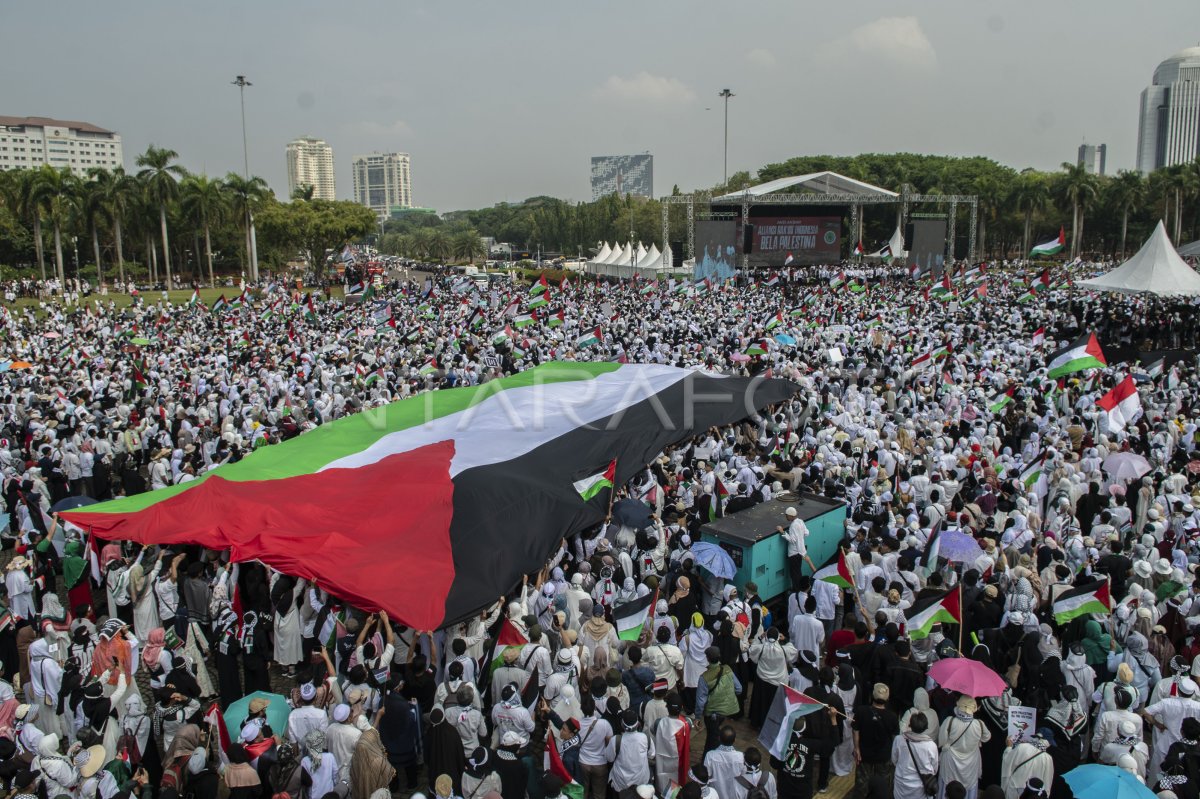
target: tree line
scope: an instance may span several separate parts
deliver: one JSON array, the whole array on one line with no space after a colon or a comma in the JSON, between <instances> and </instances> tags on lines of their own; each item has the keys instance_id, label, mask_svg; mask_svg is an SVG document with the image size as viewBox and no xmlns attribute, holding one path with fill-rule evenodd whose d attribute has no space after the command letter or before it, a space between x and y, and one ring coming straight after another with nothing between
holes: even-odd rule
<instances>
[{"instance_id":1,"label":"tree line","mask_svg":"<svg viewBox=\"0 0 1200 799\"><path fill-rule=\"evenodd\" d=\"M259 264L278 269L303 258L319 277L325 266L327 252L362 239L378 227L372 210L351 202L314 200L311 191L298 190L289 202L279 202L261 178L230 173L221 178L191 173L178 164L178 152L152 145L136 159L137 172L93 168L84 173L49 166L0 172L0 263L19 268L4 275L64 279L71 277L112 281L143 280L173 286L204 282L215 284L217 273L235 272L255 281ZM252 249L258 251L257 263L251 257Z\"/></svg>"},{"instance_id":2,"label":"tree line","mask_svg":"<svg viewBox=\"0 0 1200 799\"><path fill-rule=\"evenodd\" d=\"M1113 176L1098 176L1073 163L1063 163L1059 171L1017 170L986 158L895 153L848 156L807 156L761 167L754 176L747 171L735 172L726 183L694 192L701 207L709 198L780 178L828 170L894 191L928 195L976 195L979 205L976 253L982 258L1017 257L1028 253L1035 244L1053 237L1062 226L1068 232L1072 256L1121 257L1137 247L1161 218L1177 245L1200 237L1200 161L1158 170L1147 176L1124 170ZM574 203L545 196L445 215L448 221L468 225L481 234L525 248L590 256L603 241L660 241L662 234L662 203L654 199L611 195L595 201ZM897 217L893 206L865 206L863 239L867 250L877 249L893 235ZM686 212L680 204L669 209L669 240L682 241L686 235ZM965 235L969 220L967 208L958 206L957 234ZM911 212L946 212L946 204L913 204ZM848 251L856 242L846 241Z\"/></svg>"}]
</instances>

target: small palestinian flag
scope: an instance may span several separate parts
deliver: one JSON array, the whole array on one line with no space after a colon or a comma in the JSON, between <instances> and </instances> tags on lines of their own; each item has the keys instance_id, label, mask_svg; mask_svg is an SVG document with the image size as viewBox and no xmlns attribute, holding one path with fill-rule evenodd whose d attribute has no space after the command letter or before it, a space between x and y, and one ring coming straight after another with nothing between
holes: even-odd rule
<instances>
[{"instance_id":1,"label":"small palestinian flag","mask_svg":"<svg viewBox=\"0 0 1200 799\"><path fill-rule=\"evenodd\" d=\"M930 292L933 297L942 301L946 301L953 297L954 293L952 284L948 273L943 273L942 281L939 285L934 287Z\"/></svg>"},{"instance_id":2,"label":"small palestinian flag","mask_svg":"<svg viewBox=\"0 0 1200 799\"><path fill-rule=\"evenodd\" d=\"M311 321L315 321L317 317L314 303L311 292L305 295L304 308L304 317Z\"/></svg>"},{"instance_id":3,"label":"small palestinian flag","mask_svg":"<svg viewBox=\"0 0 1200 799\"><path fill-rule=\"evenodd\" d=\"M986 280L976 286L963 303L965 305L983 301L987 299L987 283Z\"/></svg>"},{"instance_id":4,"label":"small palestinian flag","mask_svg":"<svg viewBox=\"0 0 1200 799\"><path fill-rule=\"evenodd\" d=\"M911 639L924 638L928 636L933 626L940 623L957 624L961 622L960 599L960 591L958 587L943 593L918 600L905 611L906 621L906 632Z\"/></svg>"},{"instance_id":5,"label":"small palestinian flag","mask_svg":"<svg viewBox=\"0 0 1200 799\"><path fill-rule=\"evenodd\" d=\"M534 295L532 297L528 303L527 308L531 310L547 305L549 301L549 293L547 292L542 294Z\"/></svg>"},{"instance_id":6,"label":"small palestinian flag","mask_svg":"<svg viewBox=\"0 0 1200 799\"><path fill-rule=\"evenodd\" d=\"M846 281L846 276L844 271L832 278L829 284L831 289L835 289L843 285Z\"/></svg>"},{"instance_id":7,"label":"small palestinian flag","mask_svg":"<svg viewBox=\"0 0 1200 799\"><path fill-rule=\"evenodd\" d=\"M1149 362L1144 365L1144 373L1151 379L1158 379L1164 372L1164 368L1165 360L1162 356Z\"/></svg>"},{"instance_id":8,"label":"small palestinian flag","mask_svg":"<svg viewBox=\"0 0 1200 799\"><path fill-rule=\"evenodd\" d=\"M785 266L789 265L795 260L793 255L790 251L786 257L784 261Z\"/></svg>"},{"instance_id":9,"label":"small palestinian flag","mask_svg":"<svg viewBox=\"0 0 1200 799\"><path fill-rule=\"evenodd\" d=\"M1034 334L1033 334L1031 342L1033 347L1040 347L1044 345L1045 341L1045 328L1040 326Z\"/></svg>"},{"instance_id":10,"label":"small palestinian flag","mask_svg":"<svg viewBox=\"0 0 1200 799\"><path fill-rule=\"evenodd\" d=\"M768 287L772 287L778 285L780 279L778 275L774 273L769 279L764 282L764 286Z\"/></svg>"},{"instance_id":11,"label":"small palestinian flag","mask_svg":"<svg viewBox=\"0 0 1200 799\"><path fill-rule=\"evenodd\" d=\"M936 569L940 550L940 536L942 527L939 522L931 532L927 540L920 559L922 572L927 577Z\"/></svg>"},{"instance_id":12,"label":"small palestinian flag","mask_svg":"<svg viewBox=\"0 0 1200 799\"><path fill-rule=\"evenodd\" d=\"M1030 252L1030 257L1047 256L1057 254L1063 250L1066 242L1065 231L1065 227L1061 227L1058 236L1054 239L1034 246Z\"/></svg>"},{"instance_id":13,"label":"small palestinian flag","mask_svg":"<svg viewBox=\"0 0 1200 799\"><path fill-rule=\"evenodd\" d=\"M782 685L776 690L773 703L763 723L758 740L774 757L781 760L785 758L788 746L796 719L819 711L828 706L815 699L786 685Z\"/></svg>"},{"instance_id":14,"label":"small palestinian flag","mask_svg":"<svg viewBox=\"0 0 1200 799\"><path fill-rule=\"evenodd\" d=\"M245 297L244 292L234 298L229 304L229 308L232 310L237 310L241 309L245 301Z\"/></svg>"},{"instance_id":15,"label":"small palestinian flag","mask_svg":"<svg viewBox=\"0 0 1200 799\"><path fill-rule=\"evenodd\" d=\"M1020 480L1023 486L1027 489L1031 488L1039 479L1042 473L1046 454L1043 449L1023 470L1020 475Z\"/></svg>"},{"instance_id":16,"label":"small palestinian flag","mask_svg":"<svg viewBox=\"0 0 1200 799\"><path fill-rule=\"evenodd\" d=\"M201 304L200 297L198 291L194 289L192 294L188 302L188 307L192 308L196 307Z\"/></svg>"},{"instance_id":17,"label":"small palestinian flag","mask_svg":"<svg viewBox=\"0 0 1200 799\"><path fill-rule=\"evenodd\" d=\"M1017 387L1013 385L1004 391L998 394L989 402L988 409L993 413L997 413L1012 402Z\"/></svg>"},{"instance_id":18,"label":"small palestinian flag","mask_svg":"<svg viewBox=\"0 0 1200 799\"><path fill-rule=\"evenodd\" d=\"M439 369L435 358L431 358L419 368L419 374L426 375L434 373Z\"/></svg>"},{"instance_id":19,"label":"small palestinian flag","mask_svg":"<svg viewBox=\"0 0 1200 799\"><path fill-rule=\"evenodd\" d=\"M1107 578L1083 583L1061 594L1053 604L1053 612L1057 623L1061 625L1079 617L1091 614L1106 614L1112 611L1112 602Z\"/></svg>"},{"instance_id":20,"label":"small palestinian flag","mask_svg":"<svg viewBox=\"0 0 1200 799\"><path fill-rule=\"evenodd\" d=\"M877 255L882 259L886 260L892 258L892 252L890 243L885 245L878 251Z\"/></svg>"},{"instance_id":21,"label":"small palestinian flag","mask_svg":"<svg viewBox=\"0 0 1200 799\"><path fill-rule=\"evenodd\" d=\"M834 554L821 569L814 573L813 578L817 580L827 582L842 588L850 588L853 584L853 578L845 558L845 554L839 546Z\"/></svg>"},{"instance_id":22,"label":"small palestinian flag","mask_svg":"<svg viewBox=\"0 0 1200 799\"><path fill-rule=\"evenodd\" d=\"M229 306L229 304L222 293L214 302L210 309L213 312L218 312Z\"/></svg>"},{"instance_id":23,"label":"small palestinian flag","mask_svg":"<svg viewBox=\"0 0 1200 799\"><path fill-rule=\"evenodd\" d=\"M1089 369L1107 367L1107 359L1094 333L1088 333L1068 346L1053 353L1047 359L1047 376L1052 379Z\"/></svg>"},{"instance_id":24,"label":"small palestinian flag","mask_svg":"<svg viewBox=\"0 0 1200 799\"><path fill-rule=\"evenodd\" d=\"M560 308L555 311L551 311L547 321L547 325L549 328L553 328L561 326L565 324L565 314L564 310Z\"/></svg>"},{"instance_id":25,"label":"small palestinian flag","mask_svg":"<svg viewBox=\"0 0 1200 799\"><path fill-rule=\"evenodd\" d=\"M543 769L559 778L563 782L562 795L570 799L583 799L584 791L582 785L575 781L570 772L563 763L556 741L557 737L557 728L552 727L547 733L543 759ZM685 724L684 731L689 729Z\"/></svg>"},{"instance_id":26,"label":"small palestinian flag","mask_svg":"<svg viewBox=\"0 0 1200 799\"><path fill-rule=\"evenodd\" d=\"M709 503L708 511L709 521L712 522L717 518L724 517L722 500L730 494L720 477L717 477L715 482L714 491Z\"/></svg>"},{"instance_id":27,"label":"small palestinian flag","mask_svg":"<svg viewBox=\"0 0 1200 799\"><path fill-rule=\"evenodd\" d=\"M860 240L853 248L852 255L856 257L864 255L865 251Z\"/></svg>"},{"instance_id":28,"label":"small palestinian flag","mask_svg":"<svg viewBox=\"0 0 1200 799\"><path fill-rule=\"evenodd\" d=\"M366 302L374 298L376 294L376 291L373 280L372 282L368 282L362 293L362 301Z\"/></svg>"},{"instance_id":29,"label":"small palestinian flag","mask_svg":"<svg viewBox=\"0 0 1200 799\"><path fill-rule=\"evenodd\" d=\"M603 491L612 489L614 485L616 468L616 460L613 460L600 472L584 478L573 483L575 489L585 502L591 500Z\"/></svg>"},{"instance_id":30,"label":"small palestinian flag","mask_svg":"<svg viewBox=\"0 0 1200 799\"><path fill-rule=\"evenodd\" d=\"M593 346L602 343L603 339L601 331L599 327L595 328L578 336L575 343L576 348L581 348Z\"/></svg>"},{"instance_id":31,"label":"small palestinian flag","mask_svg":"<svg viewBox=\"0 0 1200 799\"><path fill-rule=\"evenodd\" d=\"M490 668L490 672L502 665L504 652L511 647L519 650L529 643L527 637L507 618L503 618L495 639L494 656Z\"/></svg>"},{"instance_id":32,"label":"small palestinian flag","mask_svg":"<svg viewBox=\"0 0 1200 799\"><path fill-rule=\"evenodd\" d=\"M548 292L550 288L545 276L543 273L538 280L531 285L529 292L530 295L539 295Z\"/></svg>"},{"instance_id":33,"label":"small palestinian flag","mask_svg":"<svg viewBox=\"0 0 1200 799\"><path fill-rule=\"evenodd\" d=\"M636 641L641 637L644 627L651 617L657 600L657 591L616 606L613 610L612 615L618 638L623 641Z\"/></svg>"},{"instance_id":34,"label":"small palestinian flag","mask_svg":"<svg viewBox=\"0 0 1200 799\"><path fill-rule=\"evenodd\" d=\"M744 351L744 354L748 356L761 356L767 354L767 346L766 342L762 340L750 342Z\"/></svg>"},{"instance_id":35,"label":"small palestinian flag","mask_svg":"<svg viewBox=\"0 0 1200 799\"><path fill-rule=\"evenodd\" d=\"M658 282L656 279L655 281L648 283L639 290L639 295L645 296L654 293L658 287Z\"/></svg>"},{"instance_id":36,"label":"small palestinian flag","mask_svg":"<svg viewBox=\"0 0 1200 799\"><path fill-rule=\"evenodd\" d=\"M535 324L537 320L535 315L530 313L528 314L518 314L514 319L513 323L516 328L521 328Z\"/></svg>"},{"instance_id":37,"label":"small palestinian flag","mask_svg":"<svg viewBox=\"0 0 1200 799\"><path fill-rule=\"evenodd\" d=\"M777 311L777 312L767 317L764 321L763 325L764 329L769 331L783 323L783 318L782 313Z\"/></svg>"}]
</instances>

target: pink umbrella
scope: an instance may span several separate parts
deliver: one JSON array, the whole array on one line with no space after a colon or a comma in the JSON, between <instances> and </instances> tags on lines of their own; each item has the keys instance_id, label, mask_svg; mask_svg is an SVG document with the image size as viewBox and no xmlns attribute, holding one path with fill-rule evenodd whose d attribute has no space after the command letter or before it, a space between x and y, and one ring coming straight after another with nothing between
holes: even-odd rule
<instances>
[{"instance_id":1,"label":"pink umbrella","mask_svg":"<svg viewBox=\"0 0 1200 799\"><path fill-rule=\"evenodd\" d=\"M742 362L751 360L749 356L739 352L735 352L730 355L730 359L735 362Z\"/></svg>"},{"instance_id":2,"label":"pink umbrella","mask_svg":"<svg viewBox=\"0 0 1200 799\"><path fill-rule=\"evenodd\" d=\"M978 661L958 657L939 660L929 669L928 676L944 689L960 693L975 698L1000 696L1007 686L1004 680L996 673Z\"/></svg>"}]
</instances>

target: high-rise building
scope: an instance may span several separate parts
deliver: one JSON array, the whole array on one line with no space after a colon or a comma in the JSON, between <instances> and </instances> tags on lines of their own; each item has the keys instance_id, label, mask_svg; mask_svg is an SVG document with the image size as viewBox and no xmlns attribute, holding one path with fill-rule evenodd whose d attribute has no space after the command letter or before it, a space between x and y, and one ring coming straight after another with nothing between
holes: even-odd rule
<instances>
[{"instance_id":1,"label":"high-rise building","mask_svg":"<svg viewBox=\"0 0 1200 799\"><path fill-rule=\"evenodd\" d=\"M123 154L120 134L85 122L58 120L42 117L24 117L0 116L0 171L25 168L35 168L45 164L58 168L67 167L80 174L94 167L109 169L123 166Z\"/></svg>"},{"instance_id":2,"label":"high-rise building","mask_svg":"<svg viewBox=\"0 0 1200 799\"><path fill-rule=\"evenodd\" d=\"M1200 47L1191 47L1180 51L1158 65L1154 73L1151 84L1141 92L1137 158L1137 169L1144 174L1161 168L1190 162L1200 156Z\"/></svg>"},{"instance_id":3,"label":"high-rise building","mask_svg":"<svg viewBox=\"0 0 1200 799\"><path fill-rule=\"evenodd\" d=\"M289 196L302 186L312 186L314 199L331 200L336 199L334 164L332 147L323 140L311 137L301 137L287 144L286 151Z\"/></svg>"},{"instance_id":4,"label":"high-rise building","mask_svg":"<svg viewBox=\"0 0 1200 799\"><path fill-rule=\"evenodd\" d=\"M1106 174L1106 144L1092 145L1084 143L1079 146L1077 158L1077 164L1083 165L1087 172L1102 176Z\"/></svg>"},{"instance_id":5,"label":"high-rise building","mask_svg":"<svg viewBox=\"0 0 1200 799\"><path fill-rule=\"evenodd\" d=\"M393 152L354 156L352 164L353 188L355 201L372 209L382 219L388 217L394 209L409 208L413 207L410 170L411 162L409 154Z\"/></svg>"},{"instance_id":6,"label":"high-rise building","mask_svg":"<svg viewBox=\"0 0 1200 799\"><path fill-rule=\"evenodd\" d=\"M623 195L630 194L653 198L653 156L647 153L632 155L599 156L591 158L591 187L593 201L614 193Z\"/></svg>"}]
</instances>

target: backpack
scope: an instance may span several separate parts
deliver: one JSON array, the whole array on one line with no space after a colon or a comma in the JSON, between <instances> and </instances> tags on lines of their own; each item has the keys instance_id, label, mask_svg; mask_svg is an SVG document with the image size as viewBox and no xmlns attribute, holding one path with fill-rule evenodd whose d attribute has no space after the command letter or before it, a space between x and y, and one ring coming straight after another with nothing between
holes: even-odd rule
<instances>
[{"instance_id":1,"label":"backpack","mask_svg":"<svg viewBox=\"0 0 1200 799\"><path fill-rule=\"evenodd\" d=\"M757 783L752 783L743 776L738 776L736 780L747 792L745 799L770 799L766 786L769 775L764 770L761 774Z\"/></svg>"}]
</instances>

